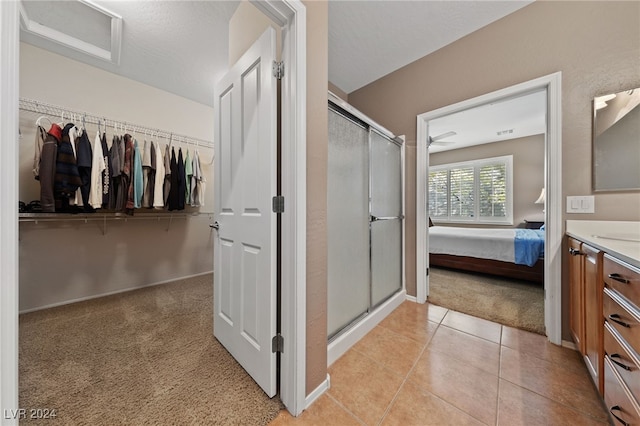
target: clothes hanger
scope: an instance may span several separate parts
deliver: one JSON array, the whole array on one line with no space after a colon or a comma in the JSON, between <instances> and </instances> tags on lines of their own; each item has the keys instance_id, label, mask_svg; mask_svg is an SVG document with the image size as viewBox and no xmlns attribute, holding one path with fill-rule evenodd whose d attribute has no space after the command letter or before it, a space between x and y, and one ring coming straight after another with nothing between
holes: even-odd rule
<instances>
[{"instance_id":1,"label":"clothes hanger","mask_svg":"<svg viewBox=\"0 0 640 426\"><path fill-rule=\"evenodd\" d=\"M53 124L51 120L46 116L42 115L44 116L40 116L36 121L36 125L44 128L45 127L41 125L40 121L43 119L47 120L49 123L49 127Z\"/></svg>"},{"instance_id":2,"label":"clothes hanger","mask_svg":"<svg viewBox=\"0 0 640 426\"><path fill-rule=\"evenodd\" d=\"M213 146L211 149L213 152L212 157L210 161L211 162L204 163L208 166L212 166L214 162L215 156L215 152Z\"/></svg>"}]
</instances>

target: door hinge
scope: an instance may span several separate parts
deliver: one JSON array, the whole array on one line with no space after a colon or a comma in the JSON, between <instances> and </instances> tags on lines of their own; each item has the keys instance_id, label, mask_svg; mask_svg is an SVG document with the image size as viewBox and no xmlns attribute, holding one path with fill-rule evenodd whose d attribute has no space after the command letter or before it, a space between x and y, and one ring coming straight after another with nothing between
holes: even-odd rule
<instances>
[{"instance_id":1,"label":"door hinge","mask_svg":"<svg viewBox=\"0 0 640 426\"><path fill-rule=\"evenodd\" d=\"M273 61L272 69L273 71L273 76L279 80L281 80L284 76L284 63L283 61L277 62L278 61Z\"/></svg>"},{"instance_id":2,"label":"door hinge","mask_svg":"<svg viewBox=\"0 0 640 426\"><path fill-rule=\"evenodd\" d=\"M426 268L426 276L429 276L429 268Z\"/></svg>"},{"instance_id":3,"label":"door hinge","mask_svg":"<svg viewBox=\"0 0 640 426\"><path fill-rule=\"evenodd\" d=\"M284 349L284 340L283 336L279 333L272 338L272 353L283 353Z\"/></svg>"},{"instance_id":4,"label":"door hinge","mask_svg":"<svg viewBox=\"0 0 640 426\"><path fill-rule=\"evenodd\" d=\"M285 205L285 200L284 196L274 196L272 199L272 209L274 213L284 213Z\"/></svg>"}]
</instances>

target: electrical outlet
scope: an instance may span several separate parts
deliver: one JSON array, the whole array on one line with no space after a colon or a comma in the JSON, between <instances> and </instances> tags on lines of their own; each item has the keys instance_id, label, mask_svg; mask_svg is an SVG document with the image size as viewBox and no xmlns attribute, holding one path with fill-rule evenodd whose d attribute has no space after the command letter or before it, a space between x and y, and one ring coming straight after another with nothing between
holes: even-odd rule
<instances>
[{"instance_id":1,"label":"electrical outlet","mask_svg":"<svg viewBox=\"0 0 640 426\"><path fill-rule=\"evenodd\" d=\"M594 196L567 196L566 203L566 213L595 213L595 201Z\"/></svg>"}]
</instances>

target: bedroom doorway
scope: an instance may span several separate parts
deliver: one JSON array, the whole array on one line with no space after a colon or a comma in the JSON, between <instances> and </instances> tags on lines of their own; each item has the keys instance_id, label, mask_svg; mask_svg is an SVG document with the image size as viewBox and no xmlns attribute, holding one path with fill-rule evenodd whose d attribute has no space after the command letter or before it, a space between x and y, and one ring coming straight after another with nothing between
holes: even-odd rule
<instances>
[{"instance_id":1,"label":"bedroom doorway","mask_svg":"<svg viewBox=\"0 0 640 426\"><path fill-rule=\"evenodd\" d=\"M430 122L458 113L482 106L498 104L503 101L537 93L543 93L544 114L546 119L544 125L544 167L543 186L545 193L544 212L539 219L530 222L544 222L543 234L545 243L544 261L540 265L544 279L544 319L545 333L551 342L557 344L561 344L561 243L562 237L561 214L561 155L560 96L561 73L556 73L422 114L417 117L417 172L416 176L417 204L416 212L417 250L417 300L420 304L425 302L429 293L429 242L428 189L429 161L428 144L445 143L447 139L452 140L456 133L454 129L435 132L430 131ZM511 227L515 226L512 210L510 213ZM497 132L509 132L513 129L502 129Z\"/></svg>"}]
</instances>

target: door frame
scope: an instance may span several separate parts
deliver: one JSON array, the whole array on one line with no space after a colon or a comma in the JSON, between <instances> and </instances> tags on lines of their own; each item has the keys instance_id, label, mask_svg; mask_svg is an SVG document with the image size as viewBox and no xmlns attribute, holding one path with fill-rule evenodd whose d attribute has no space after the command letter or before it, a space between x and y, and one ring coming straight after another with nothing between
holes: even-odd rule
<instances>
[{"instance_id":1,"label":"door frame","mask_svg":"<svg viewBox=\"0 0 640 426\"><path fill-rule=\"evenodd\" d=\"M545 140L545 186L546 190L544 279L545 283L545 326L548 340L557 345L562 344L562 305L561 254L563 230L562 221L562 148L561 71L542 77L421 114L417 116L417 142L416 197L416 276L417 293L416 298L418 303L426 303L429 279L426 273L428 266L428 221L427 204L428 148L426 143L419 142L428 140L428 121L474 107L543 89L547 90L547 130Z\"/></svg>"},{"instance_id":2,"label":"door frame","mask_svg":"<svg viewBox=\"0 0 640 426\"><path fill-rule=\"evenodd\" d=\"M2 177L0 181L0 197L6 202L0 203L0 248L3 254L0 258L0 273L3 281L0 287L0 414L0 424L18 424L17 420L5 419L5 410L18 409L18 211L16 207L18 200L18 156L17 143L0 143L0 166L2 170ZM19 102L19 1L1 1L0 7L0 141L18 141Z\"/></svg>"},{"instance_id":3,"label":"door frame","mask_svg":"<svg viewBox=\"0 0 640 426\"><path fill-rule=\"evenodd\" d=\"M282 80L282 193L286 200L286 209L282 216L282 335L286 338L281 360L281 401L294 416L305 410L306 340L306 8L300 0L251 1L253 4L283 29L283 58L286 62L286 72ZM0 289L0 412L18 409L18 216L16 207L18 200L18 152L16 144L0 144L0 165L3 174L0 183L0 197L6 201L0 204L0 247L4 255L0 258L0 271L4 282ZM18 131L19 67L20 38L19 31L19 1L1 1L0 7L0 140L6 141L17 140ZM17 420L0 418L1 424L17 424Z\"/></svg>"}]
</instances>

